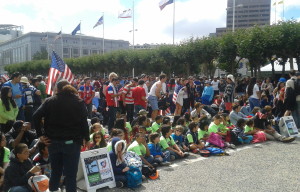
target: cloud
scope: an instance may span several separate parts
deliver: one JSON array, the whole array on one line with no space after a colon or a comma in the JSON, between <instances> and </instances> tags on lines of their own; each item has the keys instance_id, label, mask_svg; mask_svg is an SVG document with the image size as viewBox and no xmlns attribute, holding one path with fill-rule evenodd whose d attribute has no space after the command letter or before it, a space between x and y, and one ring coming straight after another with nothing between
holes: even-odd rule
<instances>
[{"instance_id":1,"label":"cloud","mask_svg":"<svg viewBox=\"0 0 300 192\"><path fill-rule=\"evenodd\" d=\"M62 26L63 33L70 33L77 26L80 21L82 22L82 34L101 37L103 33L101 25L93 30L93 26L104 12L105 34L105 38L114 39L122 39L132 42L133 34L128 31L133 29L132 19L117 19L118 12L132 7L131 1L127 0L97 0L75 1L54 0L50 1L28 0L15 0L13 1L2 1L0 8L0 17L5 19L8 24L23 25L25 33L33 31L40 32L50 31L51 32L59 32ZM176 0L175 35L175 40L177 43L192 36L195 37L201 37L215 31L215 27L226 27L226 10L227 0ZM159 0L135 0L135 29L138 29L135 33L135 44L152 43L172 43L173 15L173 4L166 6L161 12L158 6ZM300 0L285 0L286 11L290 10L296 7L300 7ZM272 9L272 21L274 21L274 9ZM278 5L278 16L281 13ZM298 18L299 14L294 16Z\"/></svg>"}]
</instances>

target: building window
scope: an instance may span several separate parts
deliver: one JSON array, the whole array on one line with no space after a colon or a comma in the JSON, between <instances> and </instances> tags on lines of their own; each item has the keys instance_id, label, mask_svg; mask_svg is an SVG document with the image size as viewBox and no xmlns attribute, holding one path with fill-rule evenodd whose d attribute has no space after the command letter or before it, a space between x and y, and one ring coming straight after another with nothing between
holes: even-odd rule
<instances>
[{"instance_id":1,"label":"building window","mask_svg":"<svg viewBox=\"0 0 300 192\"><path fill-rule=\"evenodd\" d=\"M74 55L78 55L79 53L79 49L75 48L73 48L73 53Z\"/></svg>"},{"instance_id":2,"label":"building window","mask_svg":"<svg viewBox=\"0 0 300 192\"><path fill-rule=\"evenodd\" d=\"M83 49L83 55L89 55L89 50L87 49Z\"/></svg>"},{"instance_id":3,"label":"building window","mask_svg":"<svg viewBox=\"0 0 300 192\"><path fill-rule=\"evenodd\" d=\"M69 54L69 48L63 48L63 53L65 54Z\"/></svg>"}]
</instances>

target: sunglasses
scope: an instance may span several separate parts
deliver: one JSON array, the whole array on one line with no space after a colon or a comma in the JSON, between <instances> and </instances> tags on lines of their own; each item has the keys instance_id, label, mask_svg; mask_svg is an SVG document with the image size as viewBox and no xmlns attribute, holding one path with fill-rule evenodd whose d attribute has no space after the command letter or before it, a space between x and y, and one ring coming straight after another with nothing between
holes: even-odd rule
<instances>
[{"instance_id":1,"label":"sunglasses","mask_svg":"<svg viewBox=\"0 0 300 192\"><path fill-rule=\"evenodd\" d=\"M102 137L95 137L95 139L100 139Z\"/></svg>"}]
</instances>

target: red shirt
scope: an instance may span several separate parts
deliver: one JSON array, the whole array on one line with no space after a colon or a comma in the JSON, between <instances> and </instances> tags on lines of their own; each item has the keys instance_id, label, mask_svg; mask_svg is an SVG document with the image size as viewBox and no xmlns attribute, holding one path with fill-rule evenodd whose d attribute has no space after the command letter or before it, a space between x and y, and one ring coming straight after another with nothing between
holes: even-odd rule
<instances>
[{"instance_id":1,"label":"red shirt","mask_svg":"<svg viewBox=\"0 0 300 192\"><path fill-rule=\"evenodd\" d=\"M117 97L113 97L110 95L114 95L117 94L115 89L112 84L111 84L107 86L106 89L106 98L107 106L119 107L118 106L118 99Z\"/></svg>"},{"instance_id":2,"label":"red shirt","mask_svg":"<svg viewBox=\"0 0 300 192\"><path fill-rule=\"evenodd\" d=\"M132 90L133 94L134 101L134 105L140 105L144 107L146 110L146 103L142 98L142 97L146 97L145 89L142 87L137 87Z\"/></svg>"}]
</instances>

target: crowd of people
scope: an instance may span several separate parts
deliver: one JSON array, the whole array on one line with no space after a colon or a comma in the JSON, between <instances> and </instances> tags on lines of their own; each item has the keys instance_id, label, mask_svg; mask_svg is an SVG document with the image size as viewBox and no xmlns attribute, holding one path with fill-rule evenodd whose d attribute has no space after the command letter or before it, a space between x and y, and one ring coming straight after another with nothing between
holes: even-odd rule
<instances>
[{"instance_id":1,"label":"crowd of people","mask_svg":"<svg viewBox=\"0 0 300 192\"><path fill-rule=\"evenodd\" d=\"M155 170L157 166L169 166L174 160L185 158L191 153L205 155L210 154L227 155L225 148L234 148L238 145L262 142L269 140L274 140L282 142L293 142L295 138L281 135L278 124L281 117L286 116L292 116L300 129L300 73L296 71L290 71L288 79L282 77L277 81L269 78L261 79L246 77L237 79L232 75L211 78L194 76L169 78L163 73L156 77L143 74L137 77L120 77L112 71L107 78L78 77L71 83L64 80L58 81L55 96L46 95L47 79L39 75L35 77L27 77L18 72L11 74L9 81L4 78L0 79L1 96L0 103L0 125L1 129L0 160L0 182L1 190L13 192L33 191L28 184L28 179L37 174L43 174L50 178L49 191L57 191L63 184L67 191L76 191L76 175L78 167L80 152L102 148L107 148L109 152L117 187L127 186L128 179L126 173L131 169L124 159L126 151L136 154L137 158L142 161L143 168Z\"/></svg>"}]
</instances>

